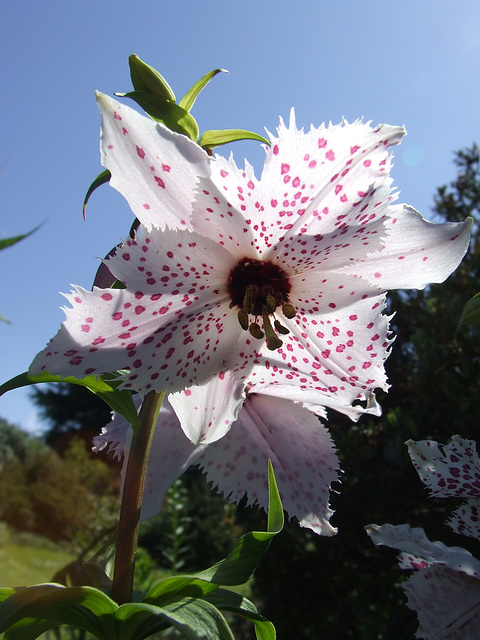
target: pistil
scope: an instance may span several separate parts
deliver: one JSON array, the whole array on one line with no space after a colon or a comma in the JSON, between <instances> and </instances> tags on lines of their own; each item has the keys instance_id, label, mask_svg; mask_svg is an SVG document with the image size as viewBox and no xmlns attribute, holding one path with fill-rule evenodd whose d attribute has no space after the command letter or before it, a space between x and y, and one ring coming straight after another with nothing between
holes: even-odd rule
<instances>
[{"instance_id":1,"label":"pistil","mask_svg":"<svg viewBox=\"0 0 480 640\"><path fill-rule=\"evenodd\" d=\"M267 349L275 350L281 347L283 343L278 334L287 335L289 331L277 318L273 317L273 326L271 317L278 311L279 307L286 318L291 319L296 315L295 309L288 299L291 287L288 275L276 264L253 259L243 258L230 273L227 285L231 300L230 307L238 307L237 318L242 329L248 332L257 339L266 339ZM263 323L263 330L258 321L261 316Z\"/></svg>"}]
</instances>

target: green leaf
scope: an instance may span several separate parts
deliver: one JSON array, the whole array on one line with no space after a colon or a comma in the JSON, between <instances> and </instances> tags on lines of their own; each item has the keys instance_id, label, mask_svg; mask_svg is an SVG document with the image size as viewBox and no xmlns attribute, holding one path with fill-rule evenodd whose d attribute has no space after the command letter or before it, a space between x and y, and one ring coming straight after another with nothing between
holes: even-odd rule
<instances>
[{"instance_id":1,"label":"green leaf","mask_svg":"<svg viewBox=\"0 0 480 640\"><path fill-rule=\"evenodd\" d=\"M175 628L188 640L234 640L231 630L222 613L213 605L207 601L195 598L182 598L164 607L160 607L145 603L130 603L120 606L116 615L117 621L124 621L124 626L117 625L118 633L117 638L123 640L134 637L136 640L140 640L155 632L165 628L165 621Z\"/></svg>"},{"instance_id":2,"label":"green leaf","mask_svg":"<svg viewBox=\"0 0 480 640\"><path fill-rule=\"evenodd\" d=\"M150 588L143 600L146 603L161 606L173 601L179 597L203 597L218 588L217 584L199 579L192 575L182 575L165 579Z\"/></svg>"},{"instance_id":3,"label":"green leaf","mask_svg":"<svg viewBox=\"0 0 480 640\"><path fill-rule=\"evenodd\" d=\"M4 317L5 316L0 315L0 321L8 324L11 324L11 321Z\"/></svg>"},{"instance_id":4,"label":"green leaf","mask_svg":"<svg viewBox=\"0 0 480 640\"><path fill-rule=\"evenodd\" d=\"M151 93L143 91L134 91L127 93L116 93L115 95L119 97L126 97L132 99L150 115L155 120L160 122L173 131L185 135L195 141L197 140L199 133L198 126L194 118L184 109L175 103L164 99Z\"/></svg>"},{"instance_id":5,"label":"green leaf","mask_svg":"<svg viewBox=\"0 0 480 640\"><path fill-rule=\"evenodd\" d=\"M258 640L275 640L276 634L274 625L267 619L258 613L256 607L251 601L232 591L224 589L218 589L213 594L208 595L206 599L220 610L239 615L248 619L254 623L256 635Z\"/></svg>"},{"instance_id":6,"label":"green leaf","mask_svg":"<svg viewBox=\"0 0 480 640\"><path fill-rule=\"evenodd\" d=\"M211 71L206 74L190 88L180 101L179 105L189 112L193 106L198 95L213 77L222 72L229 74L225 69L216 69Z\"/></svg>"},{"instance_id":7,"label":"green leaf","mask_svg":"<svg viewBox=\"0 0 480 640\"><path fill-rule=\"evenodd\" d=\"M138 415L133 401L131 392L127 390L118 390L118 372L97 377L93 376L88 376L82 379L77 379L72 376L62 377L58 375L52 375L47 372L34 376L30 376L25 372L11 379L0 386L0 396L9 391L26 386L42 383L55 383L59 382L78 385L87 388L101 398L110 406L112 410L118 413L127 419L134 429L138 427Z\"/></svg>"},{"instance_id":8,"label":"green leaf","mask_svg":"<svg viewBox=\"0 0 480 640\"><path fill-rule=\"evenodd\" d=\"M17 243L22 240L26 238L32 234L42 226L41 224L28 232L14 237L0 239L0 250L2 250Z\"/></svg>"},{"instance_id":9,"label":"green leaf","mask_svg":"<svg viewBox=\"0 0 480 640\"><path fill-rule=\"evenodd\" d=\"M117 604L101 591L92 587L67 587L52 583L36 585L18 590L6 600L0 604L0 632L8 631L9 636L13 630L16 637L32 637L32 626L43 630L63 624L73 625L89 632L98 637L115 637L115 622L114 615L118 608ZM17 633L23 629L22 634Z\"/></svg>"},{"instance_id":10,"label":"green leaf","mask_svg":"<svg viewBox=\"0 0 480 640\"><path fill-rule=\"evenodd\" d=\"M209 130L204 132L198 141L198 144L205 149L210 149L225 144L242 140L255 140L266 144L270 146L269 140L253 132L239 129L226 129L224 130Z\"/></svg>"},{"instance_id":11,"label":"green leaf","mask_svg":"<svg viewBox=\"0 0 480 640\"><path fill-rule=\"evenodd\" d=\"M151 93L164 99L174 102L176 101L173 91L167 82L159 72L149 65L144 62L135 54L130 54L129 61L130 73L133 86L136 91L142 91Z\"/></svg>"},{"instance_id":12,"label":"green leaf","mask_svg":"<svg viewBox=\"0 0 480 640\"><path fill-rule=\"evenodd\" d=\"M480 293L478 293L466 303L459 321L460 323L465 324L480 325Z\"/></svg>"},{"instance_id":13,"label":"green leaf","mask_svg":"<svg viewBox=\"0 0 480 640\"><path fill-rule=\"evenodd\" d=\"M86 206L90 197L95 190L100 186L108 182L111 178L111 174L109 170L105 170L100 173L97 177L92 183L89 188L84 199L83 206L83 216L85 220L85 214Z\"/></svg>"}]
</instances>

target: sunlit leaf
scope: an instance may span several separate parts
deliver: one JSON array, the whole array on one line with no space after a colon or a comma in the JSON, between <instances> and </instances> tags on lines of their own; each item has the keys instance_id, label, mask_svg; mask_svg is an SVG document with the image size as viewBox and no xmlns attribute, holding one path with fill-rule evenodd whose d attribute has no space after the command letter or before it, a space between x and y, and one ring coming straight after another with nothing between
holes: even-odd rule
<instances>
[{"instance_id":1,"label":"sunlit leaf","mask_svg":"<svg viewBox=\"0 0 480 640\"><path fill-rule=\"evenodd\" d=\"M42 383L65 383L77 385L87 388L105 401L110 406L112 410L120 414L135 428L138 426L138 418L136 409L133 401L131 392L127 390L118 390L118 373L107 374L101 377L89 376L82 379L78 379L71 376L63 378L58 375L52 375L47 372L34 376L30 376L25 372L11 379L0 386L0 396L9 391L26 386Z\"/></svg>"},{"instance_id":2,"label":"sunlit leaf","mask_svg":"<svg viewBox=\"0 0 480 640\"><path fill-rule=\"evenodd\" d=\"M160 122L173 131L185 135L195 141L197 140L199 133L198 126L194 118L184 109L175 103L164 99L151 93L140 91L135 91L127 93L115 93L119 97L126 97L132 99L141 107L155 120Z\"/></svg>"},{"instance_id":3,"label":"sunlit leaf","mask_svg":"<svg viewBox=\"0 0 480 640\"><path fill-rule=\"evenodd\" d=\"M222 145L237 141L246 140L255 140L270 145L270 142L262 136L253 132L239 129L227 129L223 130L209 130L204 132L198 141L198 144L205 149L210 149Z\"/></svg>"},{"instance_id":4,"label":"sunlit leaf","mask_svg":"<svg viewBox=\"0 0 480 640\"><path fill-rule=\"evenodd\" d=\"M160 73L152 67L144 62L135 54L131 54L129 58L130 73L133 86L136 91L141 91L148 92L167 100L175 102L175 96L170 86Z\"/></svg>"},{"instance_id":5,"label":"sunlit leaf","mask_svg":"<svg viewBox=\"0 0 480 640\"><path fill-rule=\"evenodd\" d=\"M183 97L178 104L182 107L187 111L190 111L193 106L198 95L211 79L221 72L228 73L225 69L216 69L211 71L206 74L191 87Z\"/></svg>"}]
</instances>

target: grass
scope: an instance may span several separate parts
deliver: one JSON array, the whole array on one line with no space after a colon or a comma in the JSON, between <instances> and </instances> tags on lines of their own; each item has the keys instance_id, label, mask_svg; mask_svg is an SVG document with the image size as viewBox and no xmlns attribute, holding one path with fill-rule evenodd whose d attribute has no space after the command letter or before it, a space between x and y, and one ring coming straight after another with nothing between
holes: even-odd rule
<instances>
[{"instance_id":1,"label":"grass","mask_svg":"<svg viewBox=\"0 0 480 640\"><path fill-rule=\"evenodd\" d=\"M51 581L53 575L60 569L74 560L74 556L68 554L61 550L54 550L28 546L7 544L0 546L0 586L23 586Z\"/></svg>"}]
</instances>

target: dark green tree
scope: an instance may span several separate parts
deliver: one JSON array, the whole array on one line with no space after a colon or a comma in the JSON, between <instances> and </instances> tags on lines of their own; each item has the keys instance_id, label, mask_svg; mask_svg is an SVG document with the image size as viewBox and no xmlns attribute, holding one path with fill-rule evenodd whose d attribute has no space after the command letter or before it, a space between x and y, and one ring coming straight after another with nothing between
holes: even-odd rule
<instances>
[{"instance_id":1,"label":"dark green tree","mask_svg":"<svg viewBox=\"0 0 480 640\"><path fill-rule=\"evenodd\" d=\"M111 420L111 411L105 402L83 387L67 384L54 384L43 387L34 387L32 391L32 399L39 409L40 415L49 425L44 434L45 442L63 452L67 447L72 435L79 435L91 445L92 438L100 432L101 428Z\"/></svg>"}]
</instances>

